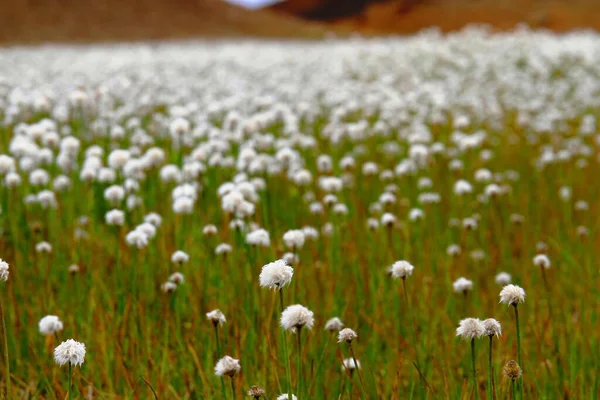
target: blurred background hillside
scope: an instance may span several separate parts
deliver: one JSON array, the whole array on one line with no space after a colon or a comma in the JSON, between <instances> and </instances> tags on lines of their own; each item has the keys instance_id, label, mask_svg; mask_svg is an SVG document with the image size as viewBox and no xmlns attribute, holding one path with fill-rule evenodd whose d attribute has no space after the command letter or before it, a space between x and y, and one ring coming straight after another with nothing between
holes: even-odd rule
<instances>
[{"instance_id":1,"label":"blurred background hillside","mask_svg":"<svg viewBox=\"0 0 600 400\"><path fill-rule=\"evenodd\" d=\"M486 23L498 29L509 29L520 23L525 23L534 28L547 28L558 31L586 28L600 29L600 0L338 0L230 0L230 4L223 0L5 0L0 3L2 19L0 26L0 42L5 44L16 43L141 40L204 37L284 37L317 38L331 32L341 35L357 32L368 35L403 33L412 33L428 27L436 26L445 31L457 30L469 23Z\"/></svg>"}]
</instances>

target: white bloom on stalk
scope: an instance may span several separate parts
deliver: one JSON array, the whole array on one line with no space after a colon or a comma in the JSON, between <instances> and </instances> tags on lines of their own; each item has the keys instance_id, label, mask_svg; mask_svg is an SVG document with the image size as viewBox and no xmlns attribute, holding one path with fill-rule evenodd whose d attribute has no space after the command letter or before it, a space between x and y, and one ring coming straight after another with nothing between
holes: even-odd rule
<instances>
[{"instance_id":1,"label":"white bloom on stalk","mask_svg":"<svg viewBox=\"0 0 600 400\"><path fill-rule=\"evenodd\" d=\"M215 248L215 252L217 255L230 253L232 250L232 246L226 243L221 243Z\"/></svg>"},{"instance_id":2,"label":"white bloom on stalk","mask_svg":"<svg viewBox=\"0 0 600 400\"><path fill-rule=\"evenodd\" d=\"M335 317L330 319L326 322L325 327L324 329L331 332L337 332L341 331L344 327L344 326L343 322L337 317Z\"/></svg>"},{"instance_id":3,"label":"white bloom on stalk","mask_svg":"<svg viewBox=\"0 0 600 400\"><path fill-rule=\"evenodd\" d=\"M301 305L296 305L288 306L282 313L281 320L280 322L283 329L292 331L294 333L300 329L304 327L311 329L314 323L314 315L312 311Z\"/></svg>"},{"instance_id":4,"label":"white bloom on stalk","mask_svg":"<svg viewBox=\"0 0 600 400\"><path fill-rule=\"evenodd\" d=\"M483 323L485 330L485 335L488 336L499 336L502 334L501 325L497 320L492 318L487 318L489 319L484 320Z\"/></svg>"},{"instance_id":5,"label":"white bloom on stalk","mask_svg":"<svg viewBox=\"0 0 600 400\"><path fill-rule=\"evenodd\" d=\"M246 242L251 245L255 246L268 247L270 246L270 238L269 234L266 230L261 228L251 232L246 235Z\"/></svg>"},{"instance_id":6,"label":"white bloom on stalk","mask_svg":"<svg viewBox=\"0 0 600 400\"><path fill-rule=\"evenodd\" d=\"M304 244L305 240L305 236L303 230L289 230L283 235L283 239L287 247L292 248L301 248Z\"/></svg>"},{"instance_id":7,"label":"white bloom on stalk","mask_svg":"<svg viewBox=\"0 0 600 400\"><path fill-rule=\"evenodd\" d=\"M47 242L43 241L36 244L35 249L37 253L50 253L52 250L52 246Z\"/></svg>"},{"instance_id":8,"label":"white bloom on stalk","mask_svg":"<svg viewBox=\"0 0 600 400\"><path fill-rule=\"evenodd\" d=\"M63 324L57 316L51 315L47 315L40 320L38 326L39 326L39 330L42 335L51 335L62 330L63 330Z\"/></svg>"},{"instance_id":9,"label":"white bloom on stalk","mask_svg":"<svg viewBox=\"0 0 600 400\"><path fill-rule=\"evenodd\" d=\"M506 285L510 284L512 279L511 275L505 272L499 272L495 277L495 282L498 284L502 285Z\"/></svg>"},{"instance_id":10,"label":"white bloom on stalk","mask_svg":"<svg viewBox=\"0 0 600 400\"><path fill-rule=\"evenodd\" d=\"M459 277L454 283L453 281L453 290L458 293L465 293L468 291L472 290L473 286L473 282L463 277Z\"/></svg>"},{"instance_id":11,"label":"white bloom on stalk","mask_svg":"<svg viewBox=\"0 0 600 400\"><path fill-rule=\"evenodd\" d=\"M171 259L172 263L178 264L180 265L189 261L189 255L181 250L177 250L172 254Z\"/></svg>"},{"instance_id":12,"label":"white bloom on stalk","mask_svg":"<svg viewBox=\"0 0 600 400\"><path fill-rule=\"evenodd\" d=\"M355 369L360 369L361 365L359 360L356 360L356 364L353 358L347 358L343 360L342 371L347 371L345 370L351 371Z\"/></svg>"},{"instance_id":13,"label":"white bloom on stalk","mask_svg":"<svg viewBox=\"0 0 600 400\"><path fill-rule=\"evenodd\" d=\"M207 236L216 235L218 231L215 225L210 224L203 227L203 234Z\"/></svg>"},{"instance_id":14,"label":"white bloom on stalk","mask_svg":"<svg viewBox=\"0 0 600 400\"><path fill-rule=\"evenodd\" d=\"M0 260L0 282L5 282L8 280L9 274L9 264L5 261L1 259Z\"/></svg>"},{"instance_id":15,"label":"white bloom on stalk","mask_svg":"<svg viewBox=\"0 0 600 400\"><path fill-rule=\"evenodd\" d=\"M167 281L161 285L161 291L165 293L170 293L174 292L177 288L177 284L173 282L169 281Z\"/></svg>"},{"instance_id":16,"label":"white bloom on stalk","mask_svg":"<svg viewBox=\"0 0 600 400\"><path fill-rule=\"evenodd\" d=\"M280 394L282 395L278 396L276 400L289 400L289 398L288 394ZM297 399L296 395L292 394L292 400L297 400Z\"/></svg>"},{"instance_id":17,"label":"white bloom on stalk","mask_svg":"<svg viewBox=\"0 0 600 400\"><path fill-rule=\"evenodd\" d=\"M393 264L390 269L391 276L396 279L400 278L404 279L413 274L414 266L407 261L401 260L403 261L398 261Z\"/></svg>"},{"instance_id":18,"label":"white bloom on stalk","mask_svg":"<svg viewBox=\"0 0 600 400\"><path fill-rule=\"evenodd\" d=\"M229 356L225 356L218 361L215 367L215 376L227 376L232 377L240 371L241 367L238 359L235 359Z\"/></svg>"},{"instance_id":19,"label":"white bloom on stalk","mask_svg":"<svg viewBox=\"0 0 600 400\"><path fill-rule=\"evenodd\" d=\"M85 344L76 341L72 339L68 339L62 343L54 349L54 358L56 363L60 366L62 366L69 363L74 366L79 366L83 364L86 353L86 349Z\"/></svg>"},{"instance_id":20,"label":"white bloom on stalk","mask_svg":"<svg viewBox=\"0 0 600 400\"><path fill-rule=\"evenodd\" d=\"M123 211L116 209L115 209L108 211L105 215L105 221L107 225L117 226L121 226L124 224L125 220L125 215Z\"/></svg>"},{"instance_id":21,"label":"white bloom on stalk","mask_svg":"<svg viewBox=\"0 0 600 400\"><path fill-rule=\"evenodd\" d=\"M551 263L549 257L545 254L537 254L533 259L533 264L537 267L545 269L549 269L551 267Z\"/></svg>"},{"instance_id":22,"label":"white bloom on stalk","mask_svg":"<svg viewBox=\"0 0 600 400\"><path fill-rule=\"evenodd\" d=\"M222 325L226 322L226 318L224 314L218 309L213 310L207 313L206 314L207 319L212 322L215 326L218 325Z\"/></svg>"},{"instance_id":23,"label":"white bloom on stalk","mask_svg":"<svg viewBox=\"0 0 600 400\"><path fill-rule=\"evenodd\" d=\"M486 330L482 321L476 318L467 318L459 321L459 326L456 330L456 336L459 336L466 340L474 339L475 338L479 338L485 335Z\"/></svg>"},{"instance_id":24,"label":"white bloom on stalk","mask_svg":"<svg viewBox=\"0 0 600 400\"><path fill-rule=\"evenodd\" d=\"M516 285L509 284L509 285L504 286L500 293L500 299L501 297L500 303L504 303L510 305L516 306L516 305L525 301L525 297L526 295L524 289Z\"/></svg>"},{"instance_id":25,"label":"white bloom on stalk","mask_svg":"<svg viewBox=\"0 0 600 400\"><path fill-rule=\"evenodd\" d=\"M345 343L350 343L355 339L358 337L357 333L353 330L349 328L345 328L341 330L340 330L338 334L338 343L347 342Z\"/></svg>"},{"instance_id":26,"label":"white bloom on stalk","mask_svg":"<svg viewBox=\"0 0 600 400\"><path fill-rule=\"evenodd\" d=\"M275 290L280 289L291 282L293 274L293 268L287 264L284 260L280 259L263 266L262 270L259 277L260 286Z\"/></svg>"},{"instance_id":27,"label":"white bloom on stalk","mask_svg":"<svg viewBox=\"0 0 600 400\"><path fill-rule=\"evenodd\" d=\"M169 276L168 281L176 284L177 285L183 284L185 281L184 275L183 274L179 272L175 272Z\"/></svg>"}]
</instances>

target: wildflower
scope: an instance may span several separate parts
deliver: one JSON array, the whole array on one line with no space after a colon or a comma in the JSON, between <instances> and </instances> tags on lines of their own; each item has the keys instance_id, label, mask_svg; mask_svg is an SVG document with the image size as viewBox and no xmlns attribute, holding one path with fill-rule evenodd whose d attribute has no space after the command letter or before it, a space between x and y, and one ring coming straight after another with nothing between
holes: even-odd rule
<instances>
[{"instance_id":1,"label":"wildflower","mask_svg":"<svg viewBox=\"0 0 600 400\"><path fill-rule=\"evenodd\" d=\"M339 330L338 339L338 343L344 342L349 343L350 343L355 339L358 337L357 333L351 329L349 328L345 328L340 331Z\"/></svg>"},{"instance_id":2,"label":"wildflower","mask_svg":"<svg viewBox=\"0 0 600 400\"><path fill-rule=\"evenodd\" d=\"M181 250L177 250L172 254L171 259L172 262L181 265L188 262L189 260L189 255Z\"/></svg>"},{"instance_id":3,"label":"wildflower","mask_svg":"<svg viewBox=\"0 0 600 400\"><path fill-rule=\"evenodd\" d=\"M68 339L56 347L54 351L54 358L56 363L60 366L62 366L68 363L75 366L79 366L83 364L86 352L85 344L76 341L72 339Z\"/></svg>"},{"instance_id":4,"label":"wildflower","mask_svg":"<svg viewBox=\"0 0 600 400\"><path fill-rule=\"evenodd\" d=\"M393 278L400 278L404 279L412 274L414 267L409 262L402 260L404 261L398 261L394 263L391 267L390 271Z\"/></svg>"},{"instance_id":5,"label":"wildflower","mask_svg":"<svg viewBox=\"0 0 600 400\"><path fill-rule=\"evenodd\" d=\"M459 336L466 340L477 338L484 336L486 332L485 326L481 320L474 318L467 318L460 321L459 326L456 330L456 336Z\"/></svg>"},{"instance_id":6,"label":"wildflower","mask_svg":"<svg viewBox=\"0 0 600 400\"><path fill-rule=\"evenodd\" d=\"M105 221L107 225L123 226L125 220L125 216L123 211L116 209L115 209L108 211L105 215Z\"/></svg>"},{"instance_id":7,"label":"wildflower","mask_svg":"<svg viewBox=\"0 0 600 400\"><path fill-rule=\"evenodd\" d=\"M337 317L334 317L327 321L324 329L331 332L338 332L342 330L344 326L343 322Z\"/></svg>"},{"instance_id":8,"label":"wildflower","mask_svg":"<svg viewBox=\"0 0 600 400\"><path fill-rule=\"evenodd\" d=\"M255 246L270 247L270 238L269 234L266 230L262 229L258 229L251 232L246 235L246 242L251 245Z\"/></svg>"},{"instance_id":9,"label":"wildflower","mask_svg":"<svg viewBox=\"0 0 600 400\"><path fill-rule=\"evenodd\" d=\"M62 330L63 330L63 324L57 316L51 315L47 315L40 320L38 326L39 326L39 330L42 335L51 335Z\"/></svg>"},{"instance_id":10,"label":"wildflower","mask_svg":"<svg viewBox=\"0 0 600 400\"><path fill-rule=\"evenodd\" d=\"M551 267L551 263L549 257L545 254L537 254L533 259L533 264L537 267L545 269L549 269Z\"/></svg>"},{"instance_id":11,"label":"wildflower","mask_svg":"<svg viewBox=\"0 0 600 400\"><path fill-rule=\"evenodd\" d=\"M252 386L247 393L248 395L249 396L255 398L253 399L258 399L263 396L265 395L265 391L262 387L256 386Z\"/></svg>"},{"instance_id":12,"label":"wildflower","mask_svg":"<svg viewBox=\"0 0 600 400\"><path fill-rule=\"evenodd\" d=\"M452 244L448 246L446 251L449 256L453 256L455 257L460 255L461 253L461 249L459 245L455 244Z\"/></svg>"},{"instance_id":13,"label":"wildflower","mask_svg":"<svg viewBox=\"0 0 600 400\"><path fill-rule=\"evenodd\" d=\"M161 290L165 293L171 293L175 291L178 285L170 281L167 281L161 285Z\"/></svg>"},{"instance_id":14,"label":"wildflower","mask_svg":"<svg viewBox=\"0 0 600 400\"><path fill-rule=\"evenodd\" d=\"M241 367L238 359L235 359L229 356L225 356L218 361L215 367L215 374L218 376L227 376L232 377L240 371Z\"/></svg>"},{"instance_id":15,"label":"wildflower","mask_svg":"<svg viewBox=\"0 0 600 400\"><path fill-rule=\"evenodd\" d=\"M168 280L170 282L172 282L176 284L177 285L183 284L185 280L183 274L179 272L174 272L176 273L171 274Z\"/></svg>"},{"instance_id":16,"label":"wildflower","mask_svg":"<svg viewBox=\"0 0 600 400\"><path fill-rule=\"evenodd\" d=\"M519 365L516 361L512 360L511 360L504 366L503 371L503 375L509 379L510 379L514 381L521 377L522 373L522 371Z\"/></svg>"},{"instance_id":17,"label":"wildflower","mask_svg":"<svg viewBox=\"0 0 600 400\"><path fill-rule=\"evenodd\" d=\"M520 303L524 303L526 294L524 290L520 287L515 285L511 284L504 286L500 293L500 298L501 298L500 302L506 304L515 306Z\"/></svg>"},{"instance_id":18,"label":"wildflower","mask_svg":"<svg viewBox=\"0 0 600 400\"><path fill-rule=\"evenodd\" d=\"M312 311L301 305L291 305L286 308L283 312L281 318L281 325L284 330L289 330L295 333L300 329L304 327L311 329L314 323L314 315Z\"/></svg>"},{"instance_id":19,"label":"wildflower","mask_svg":"<svg viewBox=\"0 0 600 400\"><path fill-rule=\"evenodd\" d=\"M80 270L80 269L79 265L75 264L73 264L68 267L68 272L72 274L75 274L79 272Z\"/></svg>"},{"instance_id":20,"label":"wildflower","mask_svg":"<svg viewBox=\"0 0 600 400\"><path fill-rule=\"evenodd\" d=\"M209 225L204 226L203 230L203 234L207 236L214 235L217 233L217 229L215 225L213 225L209 224Z\"/></svg>"},{"instance_id":21,"label":"wildflower","mask_svg":"<svg viewBox=\"0 0 600 400\"><path fill-rule=\"evenodd\" d=\"M490 318L485 320L484 319L483 323L485 330L485 336L499 336L502 334L501 327L500 323L496 320L492 318Z\"/></svg>"},{"instance_id":22,"label":"wildflower","mask_svg":"<svg viewBox=\"0 0 600 400\"><path fill-rule=\"evenodd\" d=\"M259 277L260 286L272 289L280 289L291 282L293 274L293 268L287 265L285 261L281 259L263 266L262 270Z\"/></svg>"},{"instance_id":23,"label":"wildflower","mask_svg":"<svg viewBox=\"0 0 600 400\"><path fill-rule=\"evenodd\" d=\"M9 264L5 261L1 259L0 260L0 282L5 282L8 280L9 274Z\"/></svg>"},{"instance_id":24,"label":"wildflower","mask_svg":"<svg viewBox=\"0 0 600 400\"><path fill-rule=\"evenodd\" d=\"M276 400L287 400L289 399L288 394L280 394L282 395L278 396ZM293 393L292 396L292 400L297 400L297 398Z\"/></svg>"},{"instance_id":25,"label":"wildflower","mask_svg":"<svg viewBox=\"0 0 600 400\"><path fill-rule=\"evenodd\" d=\"M498 284L503 285L507 285L511 283L511 275L505 272L499 272L495 277L495 282Z\"/></svg>"},{"instance_id":26,"label":"wildflower","mask_svg":"<svg viewBox=\"0 0 600 400\"><path fill-rule=\"evenodd\" d=\"M356 360L356 364L353 358L347 358L343 360L342 371L346 371L347 370L351 372L355 369L360 369L361 367L360 361Z\"/></svg>"},{"instance_id":27,"label":"wildflower","mask_svg":"<svg viewBox=\"0 0 600 400\"><path fill-rule=\"evenodd\" d=\"M52 251L52 247L50 244L50 243L44 241L36 244L35 248L36 252L41 253L49 253Z\"/></svg>"},{"instance_id":28,"label":"wildflower","mask_svg":"<svg viewBox=\"0 0 600 400\"><path fill-rule=\"evenodd\" d=\"M226 318L224 314L218 309L216 309L207 313L206 314L208 320L212 322L214 326L218 325L222 325L226 322Z\"/></svg>"},{"instance_id":29,"label":"wildflower","mask_svg":"<svg viewBox=\"0 0 600 400\"><path fill-rule=\"evenodd\" d=\"M459 277L453 284L453 290L457 293L463 293L465 294L473 288L473 282L463 277Z\"/></svg>"},{"instance_id":30,"label":"wildflower","mask_svg":"<svg viewBox=\"0 0 600 400\"><path fill-rule=\"evenodd\" d=\"M226 254L231 252L232 250L232 246L226 243L221 243L215 248L215 252L217 255L222 254Z\"/></svg>"}]
</instances>

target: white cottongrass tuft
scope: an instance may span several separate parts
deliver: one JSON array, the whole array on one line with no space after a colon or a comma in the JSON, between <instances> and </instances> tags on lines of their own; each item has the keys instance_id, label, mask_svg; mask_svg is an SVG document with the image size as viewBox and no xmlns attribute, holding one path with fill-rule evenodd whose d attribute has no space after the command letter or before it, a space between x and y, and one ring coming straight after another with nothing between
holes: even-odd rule
<instances>
[{"instance_id":1,"label":"white cottongrass tuft","mask_svg":"<svg viewBox=\"0 0 600 400\"><path fill-rule=\"evenodd\" d=\"M468 291L472 290L473 286L473 282L463 277L459 277L453 284L453 290L458 293L465 293Z\"/></svg>"},{"instance_id":2,"label":"white cottongrass tuft","mask_svg":"<svg viewBox=\"0 0 600 400\"><path fill-rule=\"evenodd\" d=\"M226 322L226 318L224 314L218 309L213 310L207 313L206 314L207 319L213 323L213 325L222 325Z\"/></svg>"},{"instance_id":3,"label":"white cottongrass tuft","mask_svg":"<svg viewBox=\"0 0 600 400\"><path fill-rule=\"evenodd\" d=\"M509 273L503 272L499 272L495 277L495 282L500 285L507 285L511 283L512 279L511 275Z\"/></svg>"},{"instance_id":4,"label":"white cottongrass tuft","mask_svg":"<svg viewBox=\"0 0 600 400\"><path fill-rule=\"evenodd\" d=\"M335 317L330 319L326 322L325 327L324 329L331 332L338 332L344 328L344 324L343 323L338 317Z\"/></svg>"},{"instance_id":5,"label":"white cottongrass tuft","mask_svg":"<svg viewBox=\"0 0 600 400\"><path fill-rule=\"evenodd\" d=\"M345 342L350 343L355 339L358 337L357 333L353 330L349 328L345 328L340 331L339 330L338 339L338 343L340 343Z\"/></svg>"},{"instance_id":6,"label":"white cottongrass tuft","mask_svg":"<svg viewBox=\"0 0 600 400\"><path fill-rule=\"evenodd\" d=\"M546 254L537 254L533 259L533 264L537 267L545 269L549 269L551 266L551 262L549 258Z\"/></svg>"},{"instance_id":7,"label":"white cottongrass tuft","mask_svg":"<svg viewBox=\"0 0 600 400\"><path fill-rule=\"evenodd\" d=\"M52 315L48 315L44 317L39 321L39 330L42 335L51 335L62 330L63 330L63 324L57 316Z\"/></svg>"},{"instance_id":8,"label":"white cottongrass tuft","mask_svg":"<svg viewBox=\"0 0 600 400\"><path fill-rule=\"evenodd\" d=\"M356 364L353 358L347 358L343 360L342 371L346 371L347 370L351 371L355 369L360 369L361 365L359 360L356 360Z\"/></svg>"},{"instance_id":9,"label":"white cottongrass tuft","mask_svg":"<svg viewBox=\"0 0 600 400\"><path fill-rule=\"evenodd\" d=\"M55 348L54 353L54 358L56 363L60 366L67 364L71 363L70 364L75 366L79 366L83 364L86 353L86 349L85 344L76 341L72 339L68 339Z\"/></svg>"},{"instance_id":10,"label":"white cottongrass tuft","mask_svg":"<svg viewBox=\"0 0 600 400\"><path fill-rule=\"evenodd\" d=\"M177 284L173 282L169 281L167 281L161 285L161 290L165 293L170 293L174 292L177 288Z\"/></svg>"},{"instance_id":11,"label":"white cottongrass tuft","mask_svg":"<svg viewBox=\"0 0 600 400\"><path fill-rule=\"evenodd\" d=\"M172 254L171 259L172 262L180 265L189 261L189 255L181 250L177 250Z\"/></svg>"},{"instance_id":12,"label":"white cottongrass tuft","mask_svg":"<svg viewBox=\"0 0 600 400\"><path fill-rule=\"evenodd\" d=\"M466 340L477 338L484 336L486 332L483 322L479 319L475 318L467 318L459 321L459 326L456 330L456 335Z\"/></svg>"},{"instance_id":13,"label":"white cottongrass tuft","mask_svg":"<svg viewBox=\"0 0 600 400\"><path fill-rule=\"evenodd\" d=\"M258 229L251 232L246 235L246 242L251 245L255 246L268 247L270 246L270 236L268 232L264 229Z\"/></svg>"},{"instance_id":14,"label":"white cottongrass tuft","mask_svg":"<svg viewBox=\"0 0 600 400\"><path fill-rule=\"evenodd\" d=\"M1 259L0 260L0 282L5 282L8 280L9 274L9 264L5 261Z\"/></svg>"},{"instance_id":15,"label":"white cottongrass tuft","mask_svg":"<svg viewBox=\"0 0 600 400\"><path fill-rule=\"evenodd\" d=\"M280 322L283 329L291 331L295 333L300 329L304 327L311 329L314 323L314 315L312 311L305 307L299 304L288 306L282 313L281 320Z\"/></svg>"},{"instance_id":16,"label":"white cottongrass tuft","mask_svg":"<svg viewBox=\"0 0 600 400\"><path fill-rule=\"evenodd\" d=\"M232 377L241 370L241 367L238 359L235 359L229 356L225 356L218 361L215 367L215 374L218 376L227 376Z\"/></svg>"},{"instance_id":17,"label":"white cottongrass tuft","mask_svg":"<svg viewBox=\"0 0 600 400\"><path fill-rule=\"evenodd\" d=\"M295 249L298 249L303 247L305 240L305 236L303 230L290 230L283 235L283 239L287 247Z\"/></svg>"},{"instance_id":18,"label":"white cottongrass tuft","mask_svg":"<svg viewBox=\"0 0 600 400\"><path fill-rule=\"evenodd\" d=\"M278 396L276 400L289 400L288 394L280 394L282 395ZM293 393L292 396L292 400L297 400L297 398Z\"/></svg>"},{"instance_id":19,"label":"white cottongrass tuft","mask_svg":"<svg viewBox=\"0 0 600 400\"><path fill-rule=\"evenodd\" d=\"M516 305L525 301L525 297L526 295L524 289L516 285L509 284L509 285L504 286L500 293L500 303L503 303L516 306Z\"/></svg>"},{"instance_id":20,"label":"white cottongrass tuft","mask_svg":"<svg viewBox=\"0 0 600 400\"><path fill-rule=\"evenodd\" d=\"M398 261L393 264L390 269L391 276L396 279L396 278L400 278L404 279L412 274L414 269L413 265L406 261L402 260L403 261Z\"/></svg>"},{"instance_id":21,"label":"white cottongrass tuft","mask_svg":"<svg viewBox=\"0 0 600 400\"><path fill-rule=\"evenodd\" d=\"M51 244L45 241L43 241L36 244L35 249L37 253L49 253L52 251L52 247Z\"/></svg>"},{"instance_id":22,"label":"white cottongrass tuft","mask_svg":"<svg viewBox=\"0 0 600 400\"><path fill-rule=\"evenodd\" d=\"M263 266L262 270L259 277L260 286L276 290L280 289L291 282L293 274L293 268L287 264L284 260L280 259Z\"/></svg>"},{"instance_id":23,"label":"white cottongrass tuft","mask_svg":"<svg viewBox=\"0 0 600 400\"><path fill-rule=\"evenodd\" d=\"M489 318L485 320L484 319L483 323L485 330L485 335L488 336L500 336L502 333L501 325L498 320L491 318Z\"/></svg>"},{"instance_id":24,"label":"white cottongrass tuft","mask_svg":"<svg viewBox=\"0 0 600 400\"><path fill-rule=\"evenodd\" d=\"M184 275L180 272L176 272L172 274L169 277L168 281L173 283L177 285L183 284L185 281Z\"/></svg>"}]
</instances>

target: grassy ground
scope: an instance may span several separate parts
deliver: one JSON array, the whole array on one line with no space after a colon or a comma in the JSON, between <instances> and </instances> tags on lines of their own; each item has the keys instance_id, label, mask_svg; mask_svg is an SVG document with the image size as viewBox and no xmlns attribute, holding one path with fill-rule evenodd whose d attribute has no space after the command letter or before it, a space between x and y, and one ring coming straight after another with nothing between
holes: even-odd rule
<instances>
[{"instance_id":1,"label":"grassy ground","mask_svg":"<svg viewBox=\"0 0 600 400\"><path fill-rule=\"evenodd\" d=\"M174 214L170 197L176 184L161 182L158 167L148 169L137 192L144 204L127 212L123 227L106 226L105 213L114 207L126 210L124 201L112 206L103 196L107 183L81 181L79 168L68 173L73 186L58 195L56 209L23 203L25 195L39 191L22 171L23 184L15 188L2 187L0 256L10 264L10 279L0 285L0 296L6 321L8 351L12 398L64 399L67 393L67 369L56 366L51 355L55 345L71 337L87 345L85 364L74 372L73 398L126 399L152 399L150 384L160 399L223 398L220 379L213 372L216 361L226 353L241 361L241 373L234 377L236 398L241 398L252 385L264 386L270 400L288 389L283 351L278 293L259 287L258 279L262 266L281 257L287 250L281 236L287 231L313 225L322 234L295 251L299 258L291 284L282 291L284 305L303 304L315 313L315 328L301 331L302 353L298 355L297 335L285 332L293 389L302 380L301 399L373 398L392 399L472 399L470 345L454 336L461 318L495 318L502 324L503 334L492 342L496 399L511 399L510 382L501 375L502 366L517 356L514 308L498 302L502 286L495 283L495 274L505 270L527 292L526 302L519 306L525 399L597 399L599 394L598 334L600 282L596 260L599 186L595 179L597 147L595 137L578 134L582 115L599 111L584 107L564 119L565 126L549 135L537 134L517 123L516 112L506 109L501 124L475 118L463 131L472 133L482 129L489 133L481 146L452 155L452 114L447 112L447 122L425 122L436 142L445 144L446 151L431 154L415 175L393 176L388 180L363 174L362 163L376 161L380 171L395 169L411 148L398 126L392 126L392 136L368 135L360 139L361 153L350 139L333 145L324 132L326 123L333 120L332 108L314 106L315 119L301 118L300 131L315 139L315 148L294 147L315 180L304 188L291 183L285 172L252 174L265 180L266 190L257 190L256 213L245 220L265 228L270 233L271 247L252 247L245 242L246 233L228 227L233 217L222 211L216 188L236 176L236 168L210 165L195 181L202 186L192 215ZM96 144L108 155L112 148L131 148L133 129L120 141L90 136L90 121L74 111L64 123L82 143L76 161L83 163L85 149ZM326 194L316 178L330 175L351 177L353 184L336 193L339 202L347 205L348 215L339 215L327 207L321 216L309 212L308 192L322 200ZM337 344L337 334L324 331L324 322L335 315L360 335L352 346L362 366L359 375L342 372L342 360L351 356L347 343ZM170 138L152 126L151 115L164 114L166 108L157 106L140 115L141 127L154 136L154 145L166 151L166 163L181 165L182 156L192 154L192 148L174 149ZM162 223L145 249L128 246L125 238L151 211L162 215ZM546 145L560 151L575 140L592 149L588 157L574 152L569 160L536 168L535 163ZM478 381L481 398L486 398L488 387L488 338L476 340ZM473 174L482 167L494 172L504 193L478 202L489 182L477 182ZM36 327L40 318L50 313L60 316L65 330L43 337ZM385 270L396 260L407 260L416 267L405 283L391 278ZM358 109L344 117L345 124L366 120L370 131L381 115ZM216 308L222 310L228 321L217 330L222 351L218 354L214 327L204 314ZM392 227L367 228L368 217L379 219L384 211L395 214L397 221ZM183 273L186 281L168 295L159 288L177 270ZM368 208L386 191L395 193L397 201L374 212ZM16 122L1 128L0 153L7 153ZM473 281L473 291L454 293L451 285L461 275ZM454 195L454 184L460 177L473 183L473 194ZM251 133L241 142L228 139L234 160L257 133ZM533 265L532 258L543 250L553 263L545 272ZM332 172L318 172L317 155L329 154L334 162ZM475 231L452 225L452 220L473 217L479 222ZM178 266L169 260L176 249L188 252L191 261ZM274 121L260 131L284 138L282 122ZM422 192L437 192L442 200L437 204L424 204L418 200ZM344 172L338 162L347 154L354 154L356 168ZM382 150L391 140L400 143L400 153L391 155ZM37 253L34 247L43 240L53 245L50 254ZM229 243L234 250L226 255L214 254L218 243ZM411 222L408 211L416 207L424 211L424 219ZM22 120L32 125L49 114L31 113ZM562 185L572 188L572 197L564 202L558 194ZM215 224L219 232L211 237L202 233L204 225ZM464 169L453 172L448 166L451 159L461 159ZM447 255L447 246L457 243L463 251L457 256ZM61 173L55 162L42 167L53 177ZM223 116L210 119L216 128L224 126ZM588 201L588 210L578 210L578 200ZM1 391L7 389L7 375L1 374ZM80 266L78 274L67 271L72 263ZM482 157L482 150L492 151L493 158ZM232 398L228 377L225 396ZM114 184L125 183L120 171ZM430 178L432 188L425 187L424 177ZM578 165L578 159L587 159L588 166ZM548 249L536 250L540 240ZM263 152L275 155L273 147Z\"/></svg>"}]
</instances>

